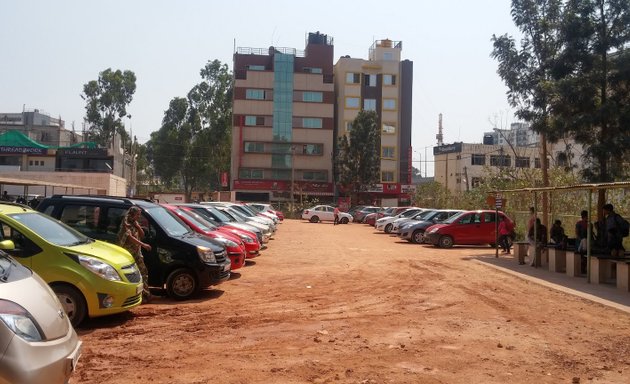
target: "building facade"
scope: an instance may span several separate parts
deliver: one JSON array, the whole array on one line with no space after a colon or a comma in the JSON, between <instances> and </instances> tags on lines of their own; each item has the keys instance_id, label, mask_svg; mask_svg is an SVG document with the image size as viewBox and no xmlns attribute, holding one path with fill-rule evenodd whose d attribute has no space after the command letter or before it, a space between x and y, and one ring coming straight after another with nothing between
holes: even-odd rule
<instances>
[{"instance_id":1,"label":"building facade","mask_svg":"<svg viewBox=\"0 0 630 384\"><path fill-rule=\"evenodd\" d=\"M238 48L234 55L234 85L232 151L230 183L237 200L261 201L297 199L306 196L333 196L332 154L333 150L334 106L333 61L334 49L332 37L318 33L308 33L305 51L288 48L271 47L267 49L247 48Z\"/></svg>"},{"instance_id":2,"label":"building facade","mask_svg":"<svg viewBox=\"0 0 630 384\"><path fill-rule=\"evenodd\" d=\"M386 205L396 205L401 202L409 200L409 194L412 190L411 157L412 151L411 144L413 61L401 60L402 42L385 39L375 41L369 50L368 60L346 56L340 58L334 66L336 102L336 123L335 138L345 135L352 129L351 123L362 109L376 111L378 116L378 125L381 129L380 172L380 183L371 192L373 201Z\"/></svg>"}]
</instances>

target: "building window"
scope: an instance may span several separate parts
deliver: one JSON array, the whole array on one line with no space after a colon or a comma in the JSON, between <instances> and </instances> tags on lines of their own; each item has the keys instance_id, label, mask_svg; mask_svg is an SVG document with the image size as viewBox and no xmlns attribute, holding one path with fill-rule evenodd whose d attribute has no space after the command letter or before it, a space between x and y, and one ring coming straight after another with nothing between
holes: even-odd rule
<instances>
[{"instance_id":1,"label":"building window","mask_svg":"<svg viewBox=\"0 0 630 384\"><path fill-rule=\"evenodd\" d=\"M44 166L45 165L43 160L41 161L40 162L40 166Z\"/></svg>"},{"instance_id":2,"label":"building window","mask_svg":"<svg viewBox=\"0 0 630 384\"><path fill-rule=\"evenodd\" d=\"M382 133L387 134L395 134L396 132L396 128L394 124L392 123L383 123L382 126Z\"/></svg>"},{"instance_id":3,"label":"building window","mask_svg":"<svg viewBox=\"0 0 630 384\"><path fill-rule=\"evenodd\" d=\"M323 72L322 68L309 67L305 67L303 68L304 72L315 74L322 74Z\"/></svg>"},{"instance_id":4,"label":"building window","mask_svg":"<svg viewBox=\"0 0 630 384\"><path fill-rule=\"evenodd\" d=\"M323 181L327 181L327 172L325 171L303 171L302 174L302 179L304 180Z\"/></svg>"},{"instance_id":5,"label":"building window","mask_svg":"<svg viewBox=\"0 0 630 384\"><path fill-rule=\"evenodd\" d=\"M383 60L386 61L392 61L394 59L393 54L392 52L384 52L383 55Z\"/></svg>"},{"instance_id":6,"label":"building window","mask_svg":"<svg viewBox=\"0 0 630 384\"><path fill-rule=\"evenodd\" d=\"M482 178L477 177L473 177L471 181L471 184L472 188L475 188L479 187L482 183Z\"/></svg>"},{"instance_id":7,"label":"building window","mask_svg":"<svg viewBox=\"0 0 630 384\"><path fill-rule=\"evenodd\" d=\"M383 77L383 85L386 86L391 86L396 85L396 75L386 74L384 74Z\"/></svg>"},{"instance_id":8,"label":"building window","mask_svg":"<svg viewBox=\"0 0 630 384\"><path fill-rule=\"evenodd\" d=\"M383 110L396 110L396 99L383 99Z\"/></svg>"},{"instance_id":9,"label":"building window","mask_svg":"<svg viewBox=\"0 0 630 384\"><path fill-rule=\"evenodd\" d=\"M242 168L239 172L239 178L242 179L263 179L263 177L264 173L262 169L253 169Z\"/></svg>"},{"instance_id":10,"label":"building window","mask_svg":"<svg viewBox=\"0 0 630 384\"><path fill-rule=\"evenodd\" d=\"M245 125L248 126L252 126L256 125L257 119L257 117L255 116L245 116Z\"/></svg>"},{"instance_id":11,"label":"building window","mask_svg":"<svg viewBox=\"0 0 630 384\"><path fill-rule=\"evenodd\" d=\"M376 111L376 99L364 99L363 102L363 110L374 111Z\"/></svg>"},{"instance_id":12,"label":"building window","mask_svg":"<svg viewBox=\"0 0 630 384\"><path fill-rule=\"evenodd\" d=\"M289 168L288 170L282 169L273 169L272 172L272 179L281 180L290 180L291 178L291 171Z\"/></svg>"},{"instance_id":13,"label":"building window","mask_svg":"<svg viewBox=\"0 0 630 384\"><path fill-rule=\"evenodd\" d=\"M541 163L540 158L535 158L535 168L541 169L539 168L541 168Z\"/></svg>"},{"instance_id":14,"label":"building window","mask_svg":"<svg viewBox=\"0 0 630 384\"><path fill-rule=\"evenodd\" d=\"M345 102L345 104L346 108L351 109L359 109L360 105L360 98L356 97L346 97Z\"/></svg>"},{"instance_id":15,"label":"building window","mask_svg":"<svg viewBox=\"0 0 630 384\"><path fill-rule=\"evenodd\" d=\"M304 144L302 148L302 154L307 155L322 155L323 153L323 144Z\"/></svg>"},{"instance_id":16,"label":"building window","mask_svg":"<svg viewBox=\"0 0 630 384\"><path fill-rule=\"evenodd\" d=\"M33 162L31 159L29 162L29 166L33 166Z\"/></svg>"},{"instance_id":17,"label":"building window","mask_svg":"<svg viewBox=\"0 0 630 384\"><path fill-rule=\"evenodd\" d=\"M503 167L507 167L511 166L511 159L509 155L491 155L490 158L490 165L492 166Z\"/></svg>"},{"instance_id":18,"label":"building window","mask_svg":"<svg viewBox=\"0 0 630 384\"><path fill-rule=\"evenodd\" d=\"M307 102L323 102L323 93L321 92L303 92L302 97L302 101Z\"/></svg>"},{"instance_id":19,"label":"building window","mask_svg":"<svg viewBox=\"0 0 630 384\"><path fill-rule=\"evenodd\" d=\"M263 153L264 151L264 143L260 142L244 142L244 152L249 153Z\"/></svg>"},{"instance_id":20,"label":"building window","mask_svg":"<svg viewBox=\"0 0 630 384\"><path fill-rule=\"evenodd\" d=\"M471 165L478 165L482 166L485 165L485 155L483 154L473 154L471 158Z\"/></svg>"},{"instance_id":21,"label":"building window","mask_svg":"<svg viewBox=\"0 0 630 384\"><path fill-rule=\"evenodd\" d=\"M373 87L375 87L377 84L377 76L374 74L364 74L364 86Z\"/></svg>"},{"instance_id":22,"label":"building window","mask_svg":"<svg viewBox=\"0 0 630 384\"><path fill-rule=\"evenodd\" d=\"M248 65L247 68L248 70L255 71L263 71L265 70L265 66L263 65Z\"/></svg>"},{"instance_id":23,"label":"building window","mask_svg":"<svg viewBox=\"0 0 630 384\"><path fill-rule=\"evenodd\" d=\"M381 157L385 159L395 159L395 147L393 147L383 146L382 148Z\"/></svg>"},{"instance_id":24,"label":"building window","mask_svg":"<svg viewBox=\"0 0 630 384\"><path fill-rule=\"evenodd\" d=\"M354 73L348 72L350 73L346 73L346 83L349 84L359 84L360 82L360 74L358 73Z\"/></svg>"},{"instance_id":25,"label":"building window","mask_svg":"<svg viewBox=\"0 0 630 384\"><path fill-rule=\"evenodd\" d=\"M322 128L323 124L323 122L321 118L303 118L302 121L302 127L305 128Z\"/></svg>"},{"instance_id":26,"label":"building window","mask_svg":"<svg viewBox=\"0 0 630 384\"><path fill-rule=\"evenodd\" d=\"M246 92L246 99L255 100L265 100L265 90L259 89L247 89Z\"/></svg>"},{"instance_id":27,"label":"building window","mask_svg":"<svg viewBox=\"0 0 630 384\"><path fill-rule=\"evenodd\" d=\"M530 168L530 158L528 157L516 157L515 162L515 166L519 168Z\"/></svg>"},{"instance_id":28,"label":"building window","mask_svg":"<svg viewBox=\"0 0 630 384\"><path fill-rule=\"evenodd\" d=\"M352 121L347 121L346 120L345 125L346 132L350 132L352 129Z\"/></svg>"},{"instance_id":29,"label":"building window","mask_svg":"<svg viewBox=\"0 0 630 384\"><path fill-rule=\"evenodd\" d=\"M382 171L381 174L381 181L384 182L394 182L394 172L392 171Z\"/></svg>"}]
</instances>

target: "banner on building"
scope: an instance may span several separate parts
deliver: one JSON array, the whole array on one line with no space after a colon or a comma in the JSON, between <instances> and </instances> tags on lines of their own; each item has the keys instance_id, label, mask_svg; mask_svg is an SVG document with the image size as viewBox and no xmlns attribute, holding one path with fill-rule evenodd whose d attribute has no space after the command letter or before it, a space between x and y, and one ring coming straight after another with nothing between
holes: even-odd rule
<instances>
[{"instance_id":1,"label":"banner on building","mask_svg":"<svg viewBox=\"0 0 630 384\"><path fill-rule=\"evenodd\" d=\"M228 172L222 172L221 175L221 186L224 187L228 187L229 184L228 179Z\"/></svg>"}]
</instances>

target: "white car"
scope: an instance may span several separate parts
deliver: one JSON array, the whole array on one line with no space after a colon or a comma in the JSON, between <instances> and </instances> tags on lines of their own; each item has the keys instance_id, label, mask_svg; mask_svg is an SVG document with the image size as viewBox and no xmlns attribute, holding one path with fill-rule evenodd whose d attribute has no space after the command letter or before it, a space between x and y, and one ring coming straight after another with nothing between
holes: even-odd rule
<instances>
[{"instance_id":1,"label":"white car","mask_svg":"<svg viewBox=\"0 0 630 384\"><path fill-rule=\"evenodd\" d=\"M395 216L385 217L378 219L376 222L375 228L380 231L384 231L386 233L391 233L393 226L393 222L397 219L404 217L410 217L422 211L422 208L411 208L406 210Z\"/></svg>"},{"instance_id":2,"label":"white car","mask_svg":"<svg viewBox=\"0 0 630 384\"><path fill-rule=\"evenodd\" d=\"M320 221L334 221L334 207L327 205L319 205L314 207L306 209L302 212L302 219L308 220L311 222L316 223ZM352 215L345 212L339 211L339 224L346 224L352 221Z\"/></svg>"}]
</instances>

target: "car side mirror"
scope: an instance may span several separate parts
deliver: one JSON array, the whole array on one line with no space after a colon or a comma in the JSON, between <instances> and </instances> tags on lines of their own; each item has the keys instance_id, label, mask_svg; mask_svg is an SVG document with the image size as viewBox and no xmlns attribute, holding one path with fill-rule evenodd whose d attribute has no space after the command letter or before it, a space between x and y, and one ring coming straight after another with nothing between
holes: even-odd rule
<instances>
[{"instance_id":1,"label":"car side mirror","mask_svg":"<svg viewBox=\"0 0 630 384\"><path fill-rule=\"evenodd\" d=\"M13 250L15 249L15 245L13 241L11 240L2 240L4 241L0 241L0 249L5 250Z\"/></svg>"}]
</instances>

